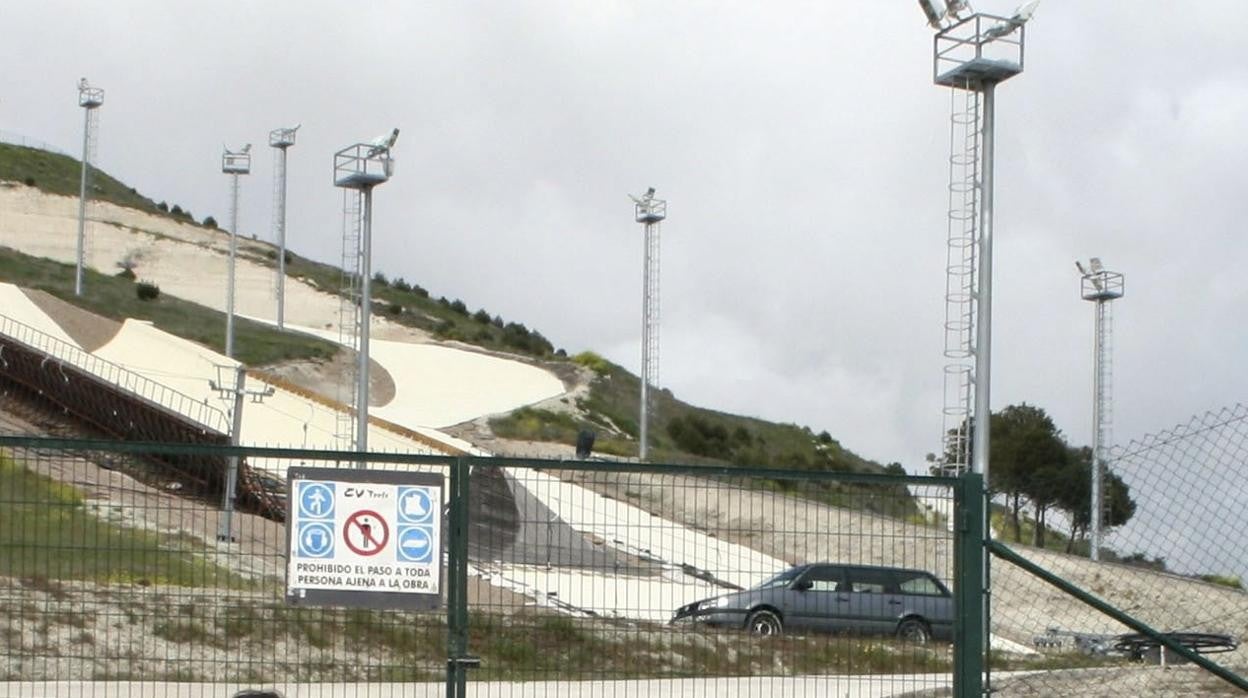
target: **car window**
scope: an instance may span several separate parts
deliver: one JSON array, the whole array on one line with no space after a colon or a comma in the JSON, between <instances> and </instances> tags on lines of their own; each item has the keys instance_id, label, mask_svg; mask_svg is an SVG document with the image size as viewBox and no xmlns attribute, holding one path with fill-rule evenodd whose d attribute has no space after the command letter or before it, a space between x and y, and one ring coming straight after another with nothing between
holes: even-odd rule
<instances>
[{"instance_id":1,"label":"car window","mask_svg":"<svg viewBox=\"0 0 1248 698\"><path fill-rule=\"evenodd\" d=\"M850 591L862 593L886 593L892 591L895 587L895 581L891 572L887 570L863 569L850 569L847 574L850 587Z\"/></svg>"},{"instance_id":2,"label":"car window","mask_svg":"<svg viewBox=\"0 0 1248 698\"><path fill-rule=\"evenodd\" d=\"M843 569L839 567L827 566L812 567L802 578L804 582L810 582L810 591L823 591L827 592L838 591L843 580Z\"/></svg>"},{"instance_id":3,"label":"car window","mask_svg":"<svg viewBox=\"0 0 1248 698\"><path fill-rule=\"evenodd\" d=\"M943 596L944 592L934 579L924 573L911 573L903 574L900 579L899 586L901 593L918 595L935 596Z\"/></svg>"},{"instance_id":4,"label":"car window","mask_svg":"<svg viewBox=\"0 0 1248 698\"><path fill-rule=\"evenodd\" d=\"M765 589L777 587L788 586L801 572L802 568L792 568L774 576L763 582L756 587L758 589Z\"/></svg>"}]
</instances>

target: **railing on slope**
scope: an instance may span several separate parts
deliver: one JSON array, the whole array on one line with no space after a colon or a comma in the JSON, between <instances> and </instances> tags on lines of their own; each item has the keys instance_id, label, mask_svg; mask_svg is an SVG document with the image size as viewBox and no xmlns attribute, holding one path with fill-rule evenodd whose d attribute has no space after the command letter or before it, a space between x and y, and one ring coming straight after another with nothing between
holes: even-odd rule
<instances>
[{"instance_id":1,"label":"railing on slope","mask_svg":"<svg viewBox=\"0 0 1248 698\"><path fill-rule=\"evenodd\" d=\"M72 344L6 316L0 314L0 334L48 356L68 363L122 390L193 421L200 425L223 434L229 434L229 422L224 412L208 404L92 354Z\"/></svg>"}]
</instances>

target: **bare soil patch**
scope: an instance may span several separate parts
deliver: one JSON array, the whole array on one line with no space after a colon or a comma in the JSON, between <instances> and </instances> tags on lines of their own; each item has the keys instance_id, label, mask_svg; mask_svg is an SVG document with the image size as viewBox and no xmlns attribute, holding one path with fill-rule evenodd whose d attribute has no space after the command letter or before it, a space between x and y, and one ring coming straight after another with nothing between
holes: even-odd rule
<instances>
[{"instance_id":1,"label":"bare soil patch","mask_svg":"<svg viewBox=\"0 0 1248 698\"><path fill-rule=\"evenodd\" d=\"M55 322L81 347L88 352L92 352L108 343L121 328L122 323L81 309L42 290L22 289L23 293Z\"/></svg>"}]
</instances>

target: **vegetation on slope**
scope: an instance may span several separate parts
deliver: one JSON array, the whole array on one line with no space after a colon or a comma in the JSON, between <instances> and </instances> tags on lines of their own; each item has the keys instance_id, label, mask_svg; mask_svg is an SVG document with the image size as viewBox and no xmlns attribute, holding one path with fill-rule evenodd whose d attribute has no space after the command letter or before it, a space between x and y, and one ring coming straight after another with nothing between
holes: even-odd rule
<instances>
[{"instance_id":1,"label":"vegetation on slope","mask_svg":"<svg viewBox=\"0 0 1248 698\"><path fill-rule=\"evenodd\" d=\"M47 292L93 313L120 321L129 318L147 320L166 332L197 342L220 352L224 352L225 315L218 311L164 294L145 300L139 297L138 284L127 278L109 276L85 269L84 286L90 291L79 297L74 294L75 266L30 256L0 245L0 280ZM235 317L235 357L247 365L259 366L292 359L331 358L338 349L333 343L304 335L284 333L259 323Z\"/></svg>"},{"instance_id":2,"label":"vegetation on slope","mask_svg":"<svg viewBox=\"0 0 1248 698\"><path fill-rule=\"evenodd\" d=\"M29 147L0 143L0 181L22 182L29 186L34 186L47 193L77 197L80 192L81 165L79 160L60 154ZM189 220L189 212L170 213L161 210L160 205L98 169L92 169L89 181L91 199L108 202L158 215L171 215L175 218Z\"/></svg>"},{"instance_id":3,"label":"vegetation on slope","mask_svg":"<svg viewBox=\"0 0 1248 698\"><path fill-rule=\"evenodd\" d=\"M4 502L0 509L0 576L34 579L80 579L111 583L130 583L243 587L248 583L238 576L191 553L182 538L166 540L164 535L104 521L89 510L82 496L75 488L24 468L0 452L0 489Z\"/></svg>"},{"instance_id":4,"label":"vegetation on slope","mask_svg":"<svg viewBox=\"0 0 1248 698\"><path fill-rule=\"evenodd\" d=\"M434 298L423 288L399 278L392 281L379 273L374 276L370 291L373 299L372 312L403 325L426 331L444 341L459 341L494 350L522 354L538 358L562 358L565 352L556 349L544 336L520 323L508 321L483 309L471 311L461 299ZM299 278L328 293L338 293L343 284L342 272L338 268L298 256L288 251L286 269L289 276Z\"/></svg>"}]
</instances>

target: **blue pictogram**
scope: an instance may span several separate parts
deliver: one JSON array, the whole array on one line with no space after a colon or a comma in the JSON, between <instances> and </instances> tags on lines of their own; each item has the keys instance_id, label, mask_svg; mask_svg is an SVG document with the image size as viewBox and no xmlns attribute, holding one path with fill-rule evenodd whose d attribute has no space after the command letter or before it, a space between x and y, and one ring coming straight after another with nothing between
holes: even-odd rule
<instances>
[{"instance_id":1,"label":"blue pictogram","mask_svg":"<svg viewBox=\"0 0 1248 698\"><path fill-rule=\"evenodd\" d=\"M432 535L432 528L427 526L400 526L399 531L397 557L398 562L417 563L429 563L433 559L434 549Z\"/></svg>"},{"instance_id":2,"label":"blue pictogram","mask_svg":"<svg viewBox=\"0 0 1248 698\"><path fill-rule=\"evenodd\" d=\"M334 514L335 500L335 483L314 482L300 482L298 499L299 505L299 514L301 519L332 519Z\"/></svg>"},{"instance_id":3,"label":"blue pictogram","mask_svg":"<svg viewBox=\"0 0 1248 698\"><path fill-rule=\"evenodd\" d=\"M398 523L403 524L426 524L432 522L435 512L435 505L432 494L432 488L424 487L399 486L398 491Z\"/></svg>"},{"instance_id":4,"label":"blue pictogram","mask_svg":"<svg viewBox=\"0 0 1248 698\"><path fill-rule=\"evenodd\" d=\"M333 528L329 523L320 521L299 522L297 533L297 557L318 558L332 557L334 548Z\"/></svg>"}]
</instances>

